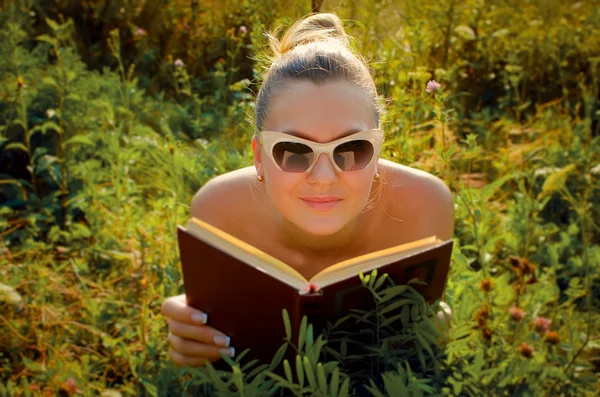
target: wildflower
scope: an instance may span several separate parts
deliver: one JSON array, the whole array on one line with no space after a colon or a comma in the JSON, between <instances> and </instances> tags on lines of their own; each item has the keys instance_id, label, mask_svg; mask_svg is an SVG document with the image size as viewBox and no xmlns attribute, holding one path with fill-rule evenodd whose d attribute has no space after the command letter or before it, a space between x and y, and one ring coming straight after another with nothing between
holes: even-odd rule
<instances>
[{"instance_id":1,"label":"wildflower","mask_svg":"<svg viewBox=\"0 0 600 397\"><path fill-rule=\"evenodd\" d=\"M489 310L489 306L485 305L478 310L475 317L475 321L477 322L478 326L478 327L482 327L486 325L486 320L488 317L490 312Z\"/></svg>"},{"instance_id":2,"label":"wildflower","mask_svg":"<svg viewBox=\"0 0 600 397\"><path fill-rule=\"evenodd\" d=\"M247 30L246 26L243 25L239 27L239 30L238 30L241 35L244 36L247 34Z\"/></svg>"},{"instance_id":3,"label":"wildflower","mask_svg":"<svg viewBox=\"0 0 600 397\"><path fill-rule=\"evenodd\" d=\"M68 252L70 250L66 247L62 246L56 246L56 250L58 254L64 254Z\"/></svg>"},{"instance_id":4,"label":"wildflower","mask_svg":"<svg viewBox=\"0 0 600 397\"><path fill-rule=\"evenodd\" d=\"M512 255L508 257L508 260L514 270L520 267L520 258L516 256Z\"/></svg>"},{"instance_id":5,"label":"wildflower","mask_svg":"<svg viewBox=\"0 0 600 397\"><path fill-rule=\"evenodd\" d=\"M486 327L482 330L482 337L486 340L490 340L493 334L493 332L490 328Z\"/></svg>"},{"instance_id":6,"label":"wildflower","mask_svg":"<svg viewBox=\"0 0 600 397\"><path fill-rule=\"evenodd\" d=\"M182 67L184 66L184 62L180 59L179 58L174 61L174 65L177 67Z\"/></svg>"},{"instance_id":7,"label":"wildflower","mask_svg":"<svg viewBox=\"0 0 600 397\"><path fill-rule=\"evenodd\" d=\"M515 306L512 306L509 310L509 312L513 320L518 321L522 320L524 318L525 314L525 312L519 308Z\"/></svg>"},{"instance_id":8,"label":"wildflower","mask_svg":"<svg viewBox=\"0 0 600 397\"><path fill-rule=\"evenodd\" d=\"M536 317L535 320L535 328L540 334L544 334L548 332L550 327L551 322L552 321L547 318L543 317Z\"/></svg>"},{"instance_id":9,"label":"wildflower","mask_svg":"<svg viewBox=\"0 0 600 397\"><path fill-rule=\"evenodd\" d=\"M515 273L522 275L526 275L533 274L535 269L535 265L530 262L527 258L520 258L516 256L511 255L508 259Z\"/></svg>"},{"instance_id":10,"label":"wildflower","mask_svg":"<svg viewBox=\"0 0 600 397\"><path fill-rule=\"evenodd\" d=\"M520 282L518 282L514 284L514 288L517 293L521 293L520 292L523 287L523 284Z\"/></svg>"},{"instance_id":11,"label":"wildflower","mask_svg":"<svg viewBox=\"0 0 600 397\"><path fill-rule=\"evenodd\" d=\"M55 116L56 112L54 109L47 109L46 113L48 118L51 118Z\"/></svg>"},{"instance_id":12,"label":"wildflower","mask_svg":"<svg viewBox=\"0 0 600 397\"><path fill-rule=\"evenodd\" d=\"M138 36L146 36L147 34L147 32L143 29L138 27L135 32L135 35Z\"/></svg>"},{"instance_id":13,"label":"wildflower","mask_svg":"<svg viewBox=\"0 0 600 397\"><path fill-rule=\"evenodd\" d=\"M535 269L535 265L530 262L529 261L527 258L523 258L521 262L522 266L521 269L523 273L523 274L527 275L529 274L533 274Z\"/></svg>"},{"instance_id":14,"label":"wildflower","mask_svg":"<svg viewBox=\"0 0 600 397\"><path fill-rule=\"evenodd\" d=\"M426 92L431 93L436 91L442 86L434 80L430 80L427 84Z\"/></svg>"},{"instance_id":15,"label":"wildflower","mask_svg":"<svg viewBox=\"0 0 600 397\"><path fill-rule=\"evenodd\" d=\"M534 347L526 343L522 343L517 349L522 356L528 358L532 358L534 353Z\"/></svg>"},{"instance_id":16,"label":"wildflower","mask_svg":"<svg viewBox=\"0 0 600 397\"><path fill-rule=\"evenodd\" d=\"M545 334L545 338L546 342L550 343L554 345L557 345L559 342L560 341L558 333L554 331L549 331Z\"/></svg>"},{"instance_id":17,"label":"wildflower","mask_svg":"<svg viewBox=\"0 0 600 397\"><path fill-rule=\"evenodd\" d=\"M68 380L61 385L64 390L70 393L75 393L79 390L78 389L77 385L73 377L70 377Z\"/></svg>"},{"instance_id":18,"label":"wildflower","mask_svg":"<svg viewBox=\"0 0 600 397\"><path fill-rule=\"evenodd\" d=\"M483 291L488 292L492 290L494 286L494 283L489 279L485 279L481 281L480 285L480 289Z\"/></svg>"},{"instance_id":19,"label":"wildflower","mask_svg":"<svg viewBox=\"0 0 600 397\"><path fill-rule=\"evenodd\" d=\"M27 86L25 81L24 80L21 76L18 76L17 79L17 84L18 88L23 88Z\"/></svg>"}]
</instances>

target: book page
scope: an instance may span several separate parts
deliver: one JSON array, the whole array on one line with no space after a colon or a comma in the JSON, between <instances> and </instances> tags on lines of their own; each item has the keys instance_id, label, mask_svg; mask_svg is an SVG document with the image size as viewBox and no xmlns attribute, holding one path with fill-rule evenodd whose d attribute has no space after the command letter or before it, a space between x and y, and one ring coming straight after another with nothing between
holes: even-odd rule
<instances>
[{"instance_id":1,"label":"book page","mask_svg":"<svg viewBox=\"0 0 600 397\"><path fill-rule=\"evenodd\" d=\"M402 258L416 254L444 242L435 236L431 236L426 238L397 246L377 251L350 259L336 264L326 268L312 277L309 281L322 288L345 278L357 276L359 272L366 272L378 267L394 262Z\"/></svg>"},{"instance_id":2,"label":"book page","mask_svg":"<svg viewBox=\"0 0 600 397\"><path fill-rule=\"evenodd\" d=\"M304 288L308 285L308 281L296 270L282 261L270 255L224 231L196 218L192 217L187 223L186 230L191 233L199 239L223 251L236 258L242 262L272 276L289 285L300 290Z\"/></svg>"}]
</instances>

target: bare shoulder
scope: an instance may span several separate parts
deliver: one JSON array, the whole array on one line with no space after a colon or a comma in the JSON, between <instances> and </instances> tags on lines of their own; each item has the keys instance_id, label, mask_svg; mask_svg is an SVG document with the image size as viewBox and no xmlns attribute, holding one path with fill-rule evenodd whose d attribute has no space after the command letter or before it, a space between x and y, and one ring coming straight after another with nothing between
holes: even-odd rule
<instances>
[{"instance_id":1,"label":"bare shoulder","mask_svg":"<svg viewBox=\"0 0 600 397\"><path fill-rule=\"evenodd\" d=\"M245 216L246 212L244 209L250 194L252 178L256 173L254 166L251 166L232 171L212 178L201 187L192 199L190 211L191 215L225 231L231 231L233 226L241 220L240 218Z\"/></svg>"},{"instance_id":2,"label":"bare shoulder","mask_svg":"<svg viewBox=\"0 0 600 397\"><path fill-rule=\"evenodd\" d=\"M395 217L399 216L409 221L415 234L414 238L424 237L435 235L443 240L452 238L454 226L454 202L452 193L444 181L436 176L421 170L392 162L381 158L379 163L384 167L386 175L385 181L390 203L385 207L391 210L391 216Z\"/></svg>"}]
</instances>

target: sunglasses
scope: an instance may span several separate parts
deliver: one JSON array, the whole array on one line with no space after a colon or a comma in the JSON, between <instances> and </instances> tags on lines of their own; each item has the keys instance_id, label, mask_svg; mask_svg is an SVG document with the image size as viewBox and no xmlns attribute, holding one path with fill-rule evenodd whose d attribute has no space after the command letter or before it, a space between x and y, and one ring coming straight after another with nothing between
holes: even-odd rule
<instances>
[{"instance_id":1,"label":"sunglasses","mask_svg":"<svg viewBox=\"0 0 600 397\"><path fill-rule=\"evenodd\" d=\"M262 131L258 139L267 154L283 172L307 173L311 171L320 155L324 153L328 155L332 163L338 172L357 170L361 170L367 167L378 157L384 138L383 130L373 129L355 133L328 143L319 143L276 131Z\"/></svg>"}]
</instances>

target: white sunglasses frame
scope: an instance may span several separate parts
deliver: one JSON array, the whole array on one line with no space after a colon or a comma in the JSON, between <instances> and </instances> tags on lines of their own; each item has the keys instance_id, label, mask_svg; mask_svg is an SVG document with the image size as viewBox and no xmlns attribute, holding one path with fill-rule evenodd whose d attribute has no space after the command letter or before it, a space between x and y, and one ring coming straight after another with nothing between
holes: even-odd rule
<instances>
[{"instance_id":1,"label":"white sunglasses frame","mask_svg":"<svg viewBox=\"0 0 600 397\"><path fill-rule=\"evenodd\" d=\"M344 172L361 171L369 167L379 156L384 139L384 131L380 129L372 129L355 133L327 143L320 143L298 137L288 134L276 131L263 131L259 133L258 140L260 144L265 150L266 154L281 172L300 174L304 173L307 174L311 172L322 153L326 153L337 172ZM286 171L280 168L273 156L273 148L278 142L286 142L301 143L310 147L315 154L312 164L305 171L301 172ZM333 157L333 153L335 148L340 145L355 140L368 140L373 146L374 150L373 155L368 164L363 168L359 170L352 170L344 171L338 166Z\"/></svg>"}]
</instances>

